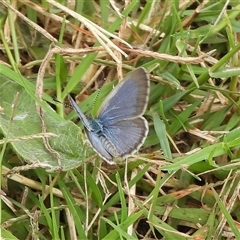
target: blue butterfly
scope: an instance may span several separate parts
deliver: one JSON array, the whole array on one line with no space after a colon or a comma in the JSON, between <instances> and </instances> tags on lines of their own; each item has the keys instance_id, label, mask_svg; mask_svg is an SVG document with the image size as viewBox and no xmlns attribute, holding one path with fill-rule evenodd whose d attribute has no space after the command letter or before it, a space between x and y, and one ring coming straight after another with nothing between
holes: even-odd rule
<instances>
[{"instance_id":1,"label":"blue butterfly","mask_svg":"<svg viewBox=\"0 0 240 240\"><path fill-rule=\"evenodd\" d=\"M123 158L130 156L138 150L144 142L148 133L148 122L143 116L147 106L149 96L150 82L147 72L144 68L138 68L130 73L125 79L118 84L106 98L100 107L96 118L90 119L88 120L79 108L73 98L69 96L70 101L73 107L79 116L84 125L85 131L92 146L95 152L97 152L100 156L102 158L110 164L115 164L114 159L119 157Z\"/></svg>"}]
</instances>

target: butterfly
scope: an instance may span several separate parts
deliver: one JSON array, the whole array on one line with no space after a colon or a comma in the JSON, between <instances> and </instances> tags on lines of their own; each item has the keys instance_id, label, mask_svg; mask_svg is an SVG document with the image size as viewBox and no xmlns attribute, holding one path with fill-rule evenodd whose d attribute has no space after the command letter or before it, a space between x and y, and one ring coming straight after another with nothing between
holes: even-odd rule
<instances>
[{"instance_id":1,"label":"butterfly","mask_svg":"<svg viewBox=\"0 0 240 240\"><path fill-rule=\"evenodd\" d=\"M142 116L146 109L149 97L150 85L150 81L147 73L145 69L141 67L131 72L115 87L102 103L98 111L96 118L91 119L87 119L74 100L70 95L69 98L72 106L78 114L80 119L83 123L87 136L94 150L99 156L110 164L115 164L114 159L120 157L124 159L135 153L143 145L148 133L148 121Z\"/></svg>"}]
</instances>

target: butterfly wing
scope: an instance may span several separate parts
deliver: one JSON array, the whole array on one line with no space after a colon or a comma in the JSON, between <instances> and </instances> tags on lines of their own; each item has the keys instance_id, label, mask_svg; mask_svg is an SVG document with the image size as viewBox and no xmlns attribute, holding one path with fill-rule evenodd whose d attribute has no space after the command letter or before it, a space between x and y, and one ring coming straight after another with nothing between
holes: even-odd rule
<instances>
[{"instance_id":1,"label":"butterfly wing","mask_svg":"<svg viewBox=\"0 0 240 240\"><path fill-rule=\"evenodd\" d=\"M115 157L119 157L126 158L126 157L131 155L139 149L144 142L147 136L148 132L148 124L145 118L141 117L139 117L129 120L123 120L116 122L113 123L115 124L107 125L104 129L104 135L107 140L115 147L117 152L117 156L113 156L113 158ZM107 147L106 150L108 151Z\"/></svg>"},{"instance_id":2,"label":"butterfly wing","mask_svg":"<svg viewBox=\"0 0 240 240\"><path fill-rule=\"evenodd\" d=\"M124 80L119 83L107 97L104 101L99 110L98 117L103 123L111 121L116 121L122 119L128 119L136 117L141 115L145 112L148 100L149 92L149 88L150 82L147 73L144 68L138 68L130 73Z\"/></svg>"},{"instance_id":3,"label":"butterfly wing","mask_svg":"<svg viewBox=\"0 0 240 240\"><path fill-rule=\"evenodd\" d=\"M108 139L103 136L100 136L91 131L86 131L86 133L91 144L95 152L99 155L106 161L110 164L114 164L115 163L113 160L114 158L118 156L118 155L117 151L115 147Z\"/></svg>"},{"instance_id":4,"label":"butterfly wing","mask_svg":"<svg viewBox=\"0 0 240 240\"><path fill-rule=\"evenodd\" d=\"M80 119L83 123L84 127L89 131L93 130L92 129L90 125L90 122L89 121L78 106L72 97L70 95L68 96L72 106L77 113Z\"/></svg>"},{"instance_id":5,"label":"butterfly wing","mask_svg":"<svg viewBox=\"0 0 240 240\"><path fill-rule=\"evenodd\" d=\"M110 164L114 164L114 158L119 157L125 158L131 155L138 150L145 140L148 132L148 124L145 118L139 117L134 119L128 120L123 120L116 122L112 125L105 126L104 133L103 131L100 135L90 131L86 131L89 140L94 150L106 161Z\"/></svg>"}]
</instances>

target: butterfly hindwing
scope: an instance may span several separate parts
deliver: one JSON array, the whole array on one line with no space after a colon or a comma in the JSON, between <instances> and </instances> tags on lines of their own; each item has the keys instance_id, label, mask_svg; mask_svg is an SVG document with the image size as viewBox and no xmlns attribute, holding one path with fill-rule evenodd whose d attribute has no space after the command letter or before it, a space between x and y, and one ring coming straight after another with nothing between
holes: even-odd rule
<instances>
[{"instance_id":1,"label":"butterfly hindwing","mask_svg":"<svg viewBox=\"0 0 240 240\"><path fill-rule=\"evenodd\" d=\"M113 159L118 156L115 146L105 138L102 135L101 137L99 136L95 133L90 131L86 131L88 138L95 152L96 152L106 161L110 164L114 164L114 163Z\"/></svg>"},{"instance_id":2,"label":"butterfly hindwing","mask_svg":"<svg viewBox=\"0 0 240 240\"><path fill-rule=\"evenodd\" d=\"M131 155L138 150L145 140L147 136L148 132L148 124L145 118L141 117L139 117L134 119L128 120L123 120L113 123L115 124L109 125L107 126L104 132L104 136L109 140L116 149L118 157L126 158L126 157Z\"/></svg>"}]
</instances>

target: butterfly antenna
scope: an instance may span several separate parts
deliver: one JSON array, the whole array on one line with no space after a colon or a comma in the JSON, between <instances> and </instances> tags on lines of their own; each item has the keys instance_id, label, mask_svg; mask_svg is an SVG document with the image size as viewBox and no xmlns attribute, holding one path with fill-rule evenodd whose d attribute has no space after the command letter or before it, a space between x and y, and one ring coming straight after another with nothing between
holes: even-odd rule
<instances>
[{"instance_id":1,"label":"butterfly antenna","mask_svg":"<svg viewBox=\"0 0 240 240\"><path fill-rule=\"evenodd\" d=\"M56 97L55 95L53 98L52 96L53 101L54 101L63 105L68 108L74 109L72 108L74 107L70 104L59 101Z\"/></svg>"}]
</instances>

